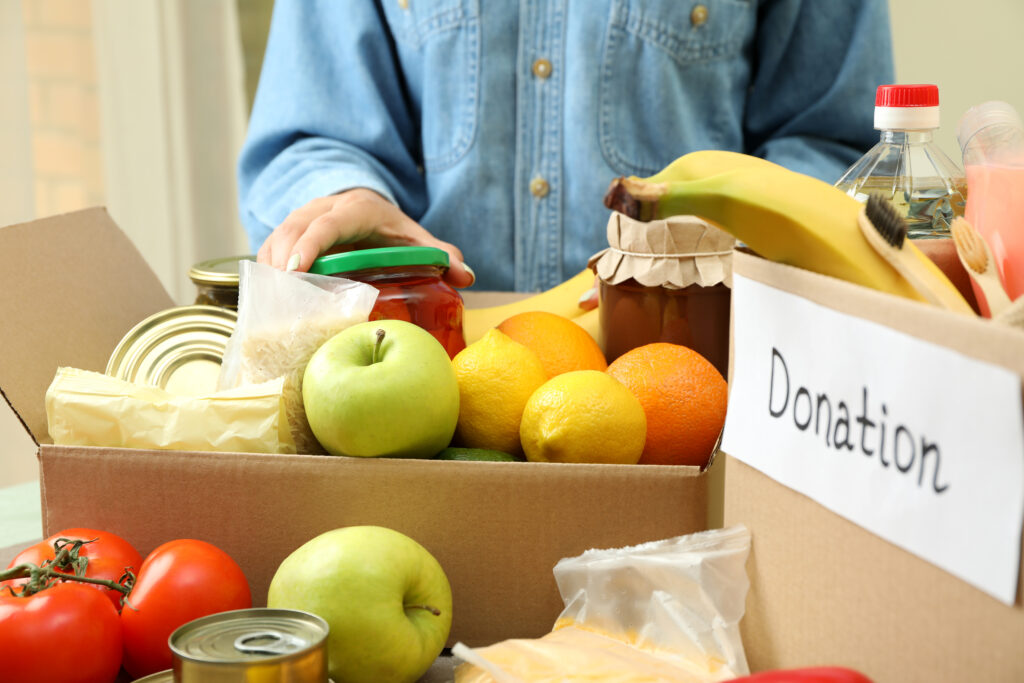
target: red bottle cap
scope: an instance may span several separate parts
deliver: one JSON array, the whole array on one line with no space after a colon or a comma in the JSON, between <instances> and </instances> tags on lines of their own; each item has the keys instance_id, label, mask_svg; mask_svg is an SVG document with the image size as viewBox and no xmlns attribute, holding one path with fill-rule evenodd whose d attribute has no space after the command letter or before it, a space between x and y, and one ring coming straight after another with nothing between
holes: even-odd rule
<instances>
[{"instance_id":1,"label":"red bottle cap","mask_svg":"<svg viewBox=\"0 0 1024 683\"><path fill-rule=\"evenodd\" d=\"M938 86L929 84L913 84L911 85L882 85L877 88L875 107L939 107L939 101Z\"/></svg>"}]
</instances>

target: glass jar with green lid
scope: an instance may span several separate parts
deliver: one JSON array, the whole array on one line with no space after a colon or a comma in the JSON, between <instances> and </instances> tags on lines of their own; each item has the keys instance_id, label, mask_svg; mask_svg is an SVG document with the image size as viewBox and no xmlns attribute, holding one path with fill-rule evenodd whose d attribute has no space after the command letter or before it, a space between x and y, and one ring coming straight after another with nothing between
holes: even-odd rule
<instances>
[{"instance_id":1,"label":"glass jar with green lid","mask_svg":"<svg viewBox=\"0 0 1024 683\"><path fill-rule=\"evenodd\" d=\"M211 305L237 311L239 290L239 262L245 260L255 261L256 257L252 255L219 258L200 262L193 265L189 272L189 276L197 288L195 305Z\"/></svg>"},{"instance_id":2,"label":"glass jar with green lid","mask_svg":"<svg viewBox=\"0 0 1024 683\"><path fill-rule=\"evenodd\" d=\"M380 292L369 320L398 319L414 323L431 333L453 357L466 346L462 326L463 302L460 294L442 279L449 266L448 252L433 247L403 246L356 250L322 256L314 261L309 272L340 277L370 284Z\"/></svg>"}]
</instances>

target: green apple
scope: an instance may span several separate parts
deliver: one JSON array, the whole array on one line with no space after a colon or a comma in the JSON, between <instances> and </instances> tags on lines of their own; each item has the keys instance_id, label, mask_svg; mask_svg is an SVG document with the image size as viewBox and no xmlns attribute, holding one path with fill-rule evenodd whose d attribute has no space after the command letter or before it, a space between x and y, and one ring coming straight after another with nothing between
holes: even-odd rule
<instances>
[{"instance_id":1,"label":"green apple","mask_svg":"<svg viewBox=\"0 0 1024 683\"><path fill-rule=\"evenodd\" d=\"M452 616L452 596L449 582L441 566L431 553L413 539L395 530L378 526L350 526L326 532L307 542L289 555L278 568L269 586L267 604L271 608L298 609L318 615L328 623L328 666L330 676L335 683L388 682L415 681L423 675L441 652L448 638Z\"/></svg>"},{"instance_id":2,"label":"green apple","mask_svg":"<svg viewBox=\"0 0 1024 683\"><path fill-rule=\"evenodd\" d=\"M458 420L459 408L459 390L453 366L445 349L430 333L414 324L399 320L381 320L354 325L328 340L310 358L304 373L302 390L305 413L314 436L329 453L348 456L430 458L450 443Z\"/></svg>"}]
</instances>

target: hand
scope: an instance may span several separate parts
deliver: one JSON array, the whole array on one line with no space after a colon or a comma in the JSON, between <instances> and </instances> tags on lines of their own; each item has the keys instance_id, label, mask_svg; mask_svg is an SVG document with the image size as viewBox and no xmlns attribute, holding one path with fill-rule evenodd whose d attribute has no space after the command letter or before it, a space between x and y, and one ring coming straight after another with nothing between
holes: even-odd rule
<instances>
[{"instance_id":1,"label":"hand","mask_svg":"<svg viewBox=\"0 0 1024 683\"><path fill-rule=\"evenodd\" d=\"M437 239L393 204L375 192L364 188L357 188L334 195L315 199L291 213L267 238L257 253L257 261L281 269L308 271L315 258L337 245L350 245L356 248L369 248L390 246L428 246L438 248L448 252L450 265L444 279L453 287L468 287L476 280L473 271L464 264L462 252L452 244Z\"/></svg>"}]
</instances>

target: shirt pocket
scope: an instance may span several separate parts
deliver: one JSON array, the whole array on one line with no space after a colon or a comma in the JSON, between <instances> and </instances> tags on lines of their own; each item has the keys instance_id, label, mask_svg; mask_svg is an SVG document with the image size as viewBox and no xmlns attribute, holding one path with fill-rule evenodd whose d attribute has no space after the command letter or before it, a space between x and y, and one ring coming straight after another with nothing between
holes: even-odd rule
<instances>
[{"instance_id":1,"label":"shirt pocket","mask_svg":"<svg viewBox=\"0 0 1024 683\"><path fill-rule=\"evenodd\" d=\"M748 54L756 23L756 8L752 0L613 0L604 42L601 67L598 127L602 154L611 167L622 175L652 176L682 154L695 148L733 148L742 142L742 105L749 78Z\"/></svg>"},{"instance_id":2,"label":"shirt pocket","mask_svg":"<svg viewBox=\"0 0 1024 683\"><path fill-rule=\"evenodd\" d=\"M459 161L471 148L476 132L479 102L480 58L480 33L479 0L409 0L391 24L406 73L411 97L419 110L420 134L424 166L431 171L444 170Z\"/></svg>"}]
</instances>

